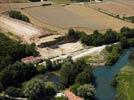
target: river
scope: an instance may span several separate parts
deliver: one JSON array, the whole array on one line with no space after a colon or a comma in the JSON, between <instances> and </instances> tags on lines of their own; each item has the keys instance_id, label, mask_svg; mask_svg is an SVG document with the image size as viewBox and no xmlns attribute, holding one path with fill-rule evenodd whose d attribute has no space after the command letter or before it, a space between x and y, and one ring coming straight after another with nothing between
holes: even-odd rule
<instances>
[{"instance_id":1,"label":"river","mask_svg":"<svg viewBox=\"0 0 134 100\"><path fill-rule=\"evenodd\" d=\"M116 89L112 86L111 85L113 79L115 75L119 72L121 68L125 66L128 62L128 57L131 51L132 50L126 50L128 51L124 51L124 52L117 63L112 66L107 66L101 67L94 69L93 74L95 78L94 83L96 87L96 91L95 96L96 97L95 100L115 100L116 94Z\"/></svg>"}]
</instances>

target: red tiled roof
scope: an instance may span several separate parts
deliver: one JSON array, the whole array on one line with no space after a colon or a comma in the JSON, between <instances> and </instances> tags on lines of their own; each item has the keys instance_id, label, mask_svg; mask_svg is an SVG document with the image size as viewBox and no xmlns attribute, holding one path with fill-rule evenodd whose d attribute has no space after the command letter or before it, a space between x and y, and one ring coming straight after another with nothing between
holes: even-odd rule
<instances>
[{"instance_id":1,"label":"red tiled roof","mask_svg":"<svg viewBox=\"0 0 134 100\"><path fill-rule=\"evenodd\" d=\"M37 61L41 59L40 57L29 56L29 57L22 58L21 61L25 63L28 63Z\"/></svg>"},{"instance_id":2,"label":"red tiled roof","mask_svg":"<svg viewBox=\"0 0 134 100\"><path fill-rule=\"evenodd\" d=\"M69 100L84 100L84 99L78 96L77 96L70 91L68 90L67 89L64 93L65 95L68 99Z\"/></svg>"}]
</instances>

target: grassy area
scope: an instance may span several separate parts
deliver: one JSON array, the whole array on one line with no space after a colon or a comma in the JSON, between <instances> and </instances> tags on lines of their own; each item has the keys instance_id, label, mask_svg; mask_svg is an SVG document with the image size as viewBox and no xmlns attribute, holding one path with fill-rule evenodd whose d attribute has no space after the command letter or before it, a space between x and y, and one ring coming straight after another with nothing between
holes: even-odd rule
<instances>
[{"instance_id":1,"label":"grassy area","mask_svg":"<svg viewBox=\"0 0 134 100\"><path fill-rule=\"evenodd\" d=\"M133 95L134 91L134 65L133 67L127 66L123 68L122 68L119 74L118 75L117 79L118 83L117 87L118 95L117 100L134 100L134 93Z\"/></svg>"},{"instance_id":2,"label":"grassy area","mask_svg":"<svg viewBox=\"0 0 134 100\"><path fill-rule=\"evenodd\" d=\"M10 39L20 42L22 42L20 37L10 32L6 32L8 33L4 33L4 35L8 36Z\"/></svg>"},{"instance_id":3,"label":"grassy area","mask_svg":"<svg viewBox=\"0 0 134 100\"><path fill-rule=\"evenodd\" d=\"M105 48L103 51L98 54L92 55L87 56L83 58L86 62L87 64L90 63L105 63L106 61L106 57L105 56L106 52Z\"/></svg>"}]
</instances>

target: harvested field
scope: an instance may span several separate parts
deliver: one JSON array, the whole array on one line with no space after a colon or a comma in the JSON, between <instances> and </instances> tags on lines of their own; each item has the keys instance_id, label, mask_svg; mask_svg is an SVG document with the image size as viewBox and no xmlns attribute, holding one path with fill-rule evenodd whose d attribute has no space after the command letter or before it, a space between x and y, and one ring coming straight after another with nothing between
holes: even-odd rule
<instances>
[{"instance_id":1,"label":"harvested field","mask_svg":"<svg viewBox=\"0 0 134 100\"><path fill-rule=\"evenodd\" d=\"M0 3L0 13L7 12L5 11L12 10L17 10L15 9L19 10L23 8L23 9L29 7L41 6L43 4L49 4L53 2L49 1L45 1L43 2L36 2L22 3Z\"/></svg>"},{"instance_id":2,"label":"harvested field","mask_svg":"<svg viewBox=\"0 0 134 100\"><path fill-rule=\"evenodd\" d=\"M5 30L6 31L11 32L20 37L26 41L29 42L33 39L37 38L41 36L43 36L50 35L46 32L45 32L41 29L39 29L28 23L14 19L4 16L1 16L0 19L0 25L1 29Z\"/></svg>"},{"instance_id":3,"label":"harvested field","mask_svg":"<svg viewBox=\"0 0 134 100\"><path fill-rule=\"evenodd\" d=\"M119 30L121 27L126 26L130 27L134 27L134 25L130 23L117 19L99 12L91 8L84 5L70 5L66 6L54 5L55 6L41 7L34 7L22 10L24 11L21 11L29 17L35 20L40 21L40 23L51 26L57 28L65 30L68 30L70 28L74 28L82 31L86 31L90 32L97 29L98 30L103 31L107 29L111 28L115 30ZM49 27L47 28L52 28L50 27ZM35 22L34 24L36 24Z\"/></svg>"},{"instance_id":4,"label":"harvested field","mask_svg":"<svg viewBox=\"0 0 134 100\"><path fill-rule=\"evenodd\" d=\"M111 13L109 14L124 16L124 15L127 16L134 16L134 10L131 9L134 9L134 1L132 0L117 0L115 1L110 1L101 3L93 4L92 5L93 7L98 9L101 10L105 11L107 13Z\"/></svg>"}]
</instances>

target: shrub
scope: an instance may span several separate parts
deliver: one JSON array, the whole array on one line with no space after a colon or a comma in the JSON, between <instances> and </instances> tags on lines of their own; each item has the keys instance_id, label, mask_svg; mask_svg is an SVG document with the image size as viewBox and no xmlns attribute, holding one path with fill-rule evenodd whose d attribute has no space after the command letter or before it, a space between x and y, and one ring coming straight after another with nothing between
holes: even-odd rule
<instances>
[{"instance_id":1,"label":"shrub","mask_svg":"<svg viewBox=\"0 0 134 100\"><path fill-rule=\"evenodd\" d=\"M20 13L22 12L17 11L13 10L15 11L10 11L9 14L10 17L21 20L26 22L30 22L28 17L22 14Z\"/></svg>"},{"instance_id":2,"label":"shrub","mask_svg":"<svg viewBox=\"0 0 134 100\"><path fill-rule=\"evenodd\" d=\"M77 91L77 95L78 95L82 97L87 100L88 98L88 100L92 100L95 92L95 89L93 85L89 84L83 84L85 85L81 85L78 89Z\"/></svg>"},{"instance_id":3,"label":"shrub","mask_svg":"<svg viewBox=\"0 0 134 100\"><path fill-rule=\"evenodd\" d=\"M5 92L7 93L5 94L9 94L7 95L14 97L18 97L22 96L22 92L21 89L13 87L13 86L9 87L8 87Z\"/></svg>"},{"instance_id":4,"label":"shrub","mask_svg":"<svg viewBox=\"0 0 134 100\"><path fill-rule=\"evenodd\" d=\"M76 96L77 94L77 90L80 86L81 85L76 83L70 87L70 89Z\"/></svg>"}]
</instances>

